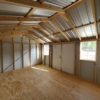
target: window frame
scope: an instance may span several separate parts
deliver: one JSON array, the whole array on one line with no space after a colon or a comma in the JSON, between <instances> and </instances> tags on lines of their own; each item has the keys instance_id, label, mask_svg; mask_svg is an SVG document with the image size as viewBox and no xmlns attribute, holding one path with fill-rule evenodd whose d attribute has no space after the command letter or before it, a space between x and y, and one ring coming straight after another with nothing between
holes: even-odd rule
<instances>
[{"instance_id":1,"label":"window frame","mask_svg":"<svg viewBox=\"0 0 100 100\"><path fill-rule=\"evenodd\" d=\"M80 50L79 48L80 53L79 57L80 61L84 61L91 62L96 62L97 58L97 41L95 40L91 41L81 41L80 44ZM81 43L84 42L96 42L96 46L95 55L95 59L93 60L85 59L81 59Z\"/></svg>"},{"instance_id":2,"label":"window frame","mask_svg":"<svg viewBox=\"0 0 100 100\"><path fill-rule=\"evenodd\" d=\"M49 56L50 52L49 48L50 50L50 48L49 44L44 44L44 48L43 53L44 51L44 56ZM48 54L46 54L45 50L49 50L48 51ZM48 49L45 47L46 45L48 48ZM45 48L46 48L47 49L45 49Z\"/></svg>"}]
</instances>

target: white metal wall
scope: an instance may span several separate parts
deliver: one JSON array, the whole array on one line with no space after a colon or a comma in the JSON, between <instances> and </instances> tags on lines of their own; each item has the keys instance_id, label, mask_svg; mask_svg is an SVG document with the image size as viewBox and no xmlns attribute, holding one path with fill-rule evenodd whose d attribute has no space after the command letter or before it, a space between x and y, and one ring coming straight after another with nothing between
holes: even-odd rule
<instances>
[{"instance_id":1,"label":"white metal wall","mask_svg":"<svg viewBox=\"0 0 100 100\"><path fill-rule=\"evenodd\" d=\"M11 71L15 69L16 71L16 69L20 69L26 67L37 64L40 64L41 57L39 56L41 55L40 50L41 52L40 44L33 44L33 42L29 42L29 39L27 38L14 38L14 41L12 41L12 38L10 39L7 40L7 39L3 41L0 41L0 73L2 70L2 72ZM1 55L1 50L4 53L2 54ZM3 67L3 70L2 69Z\"/></svg>"},{"instance_id":2,"label":"white metal wall","mask_svg":"<svg viewBox=\"0 0 100 100\"><path fill-rule=\"evenodd\" d=\"M49 55L46 55L44 56L45 62L43 63L47 66L49 66Z\"/></svg>"},{"instance_id":3,"label":"white metal wall","mask_svg":"<svg viewBox=\"0 0 100 100\"><path fill-rule=\"evenodd\" d=\"M59 70L61 70L61 45L59 44L57 45L53 45L53 68L55 68Z\"/></svg>"},{"instance_id":4,"label":"white metal wall","mask_svg":"<svg viewBox=\"0 0 100 100\"><path fill-rule=\"evenodd\" d=\"M75 64L76 62L76 68L75 66L76 70L76 75L77 75L86 80L98 83L99 85L100 83L100 41L98 41L97 44L97 60L94 62L90 61L86 61L80 60L79 53L80 48L79 43L75 44L77 45L76 48L76 52L75 50L76 55L76 59L75 62L76 60Z\"/></svg>"},{"instance_id":5,"label":"white metal wall","mask_svg":"<svg viewBox=\"0 0 100 100\"><path fill-rule=\"evenodd\" d=\"M16 37L15 41L14 45L15 44L14 48L15 52L15 69L19 69L22 68L22 51L21 38L17 38Z\"/></svg>"},{"instance_id":6,"label":"white metal wall","mask_svg":"<svg viewBox=\"0 0 100 100\"><path fill-rule=\"evenodd\" d=\"M37 59L36 52L37 54L36 48L36 44L31 44L31 61L32 65L36 65L37 63Z\"/></svg>"},{"instance_id":7,"label":"white metal wall","mask_svg":"<svg viewBox=\"0 0 100 100\"><path fill-rule=\"evenodd\" d=\"M2 59L1 56L1 42L0 45L0 73L1 71L1 66L2 68L1 59Z\"/></svg>"},{"instance_id":8,"label":"white metal wall","mask_svg":"<svg viewBox=\"0 0 100 100\"><path fill-rule=\"evenodd\" d=\"M30 66L29 53L29 39L27 38L23 38L23 59L24 63L23 61L24 67L29 67Z\"/></svg>"},{"instance_id":9,"label":"white metal wall","mask_svg":"<svg viewBox=\"0 0 100 100\"><path fill-rule=\"evenodd\" d=\"M44 45L42 45L42 64L44 64Z\"/></svg>"},{"instance_id":10,"label":"white metal wall","mask_svg":"<svg viewBox=\"0 0 100 100\"><path fill-rule=\"evenodd\" d=\"M97 56L96 69L96 81L99 85L100 83L100 41L98 41L97 46L98 44L97 49Z\"/></svg>"},{"instance_id":11,"label":"white metal wall","mask_svg":"<svg viewBox=\"0 0 100 100\"><path fill-rule=\"evenodd\" d=\"M40 47L37 43L36 47L37 46L36 52L37 54L37 64L40 63Z\"/></svg>"},{"instance_id":12,"label":"white metal wall","mask_svg":"<svg viewBox=\"0 0 100 100\"><path fill-rule=\"evenodd\" d=\"M11 42L3 42L3 68L4 72L8 71L13 70L13 47Z\"/></svg>"},{"instance_id":13,"label":"white metal wall","mask_svg":"<svg viewBox=\"0 0 100 100\"><path fill-rule=\"evenodd\" d=\"M74 43L71 43L67 44L62 44L62 71L72 74L74 74L75 70L75 44Z\"/></svg>"},{"instance_id":14,"label":"white metal wall","mask_svg":"<svg viewBox=\"0 0 100 100\"><path fill-rule=\"evenodd\" d=\"M74 74L75 68L75 44L73 43L69 43L71 44L57 44L53 45L53 68L55 68L63 71L71 74Z\"/></svg>"},{"instance_id":15,"label":"white metal wall","mask_svg":"<svg viewBox=\"0 0 100 100\"><path fill-rule=\"evenodd\" d=\"M94 81L94 77L95 67L95 63L90 61L80 61L80 76L84 79L91 81Z\"/></svg>"},{"instance_id":16,"label":"white metal wall","mask_svg":"<svg viewBox=\"0 0 100 100\"><path fill-rule=\"evenodd\" d=\"M24 63L24 67L29 67L30 66L29 53L29 44L24 44L23 47L24 45L23 49L23 53Z\"/></svg>"}]
</instances>

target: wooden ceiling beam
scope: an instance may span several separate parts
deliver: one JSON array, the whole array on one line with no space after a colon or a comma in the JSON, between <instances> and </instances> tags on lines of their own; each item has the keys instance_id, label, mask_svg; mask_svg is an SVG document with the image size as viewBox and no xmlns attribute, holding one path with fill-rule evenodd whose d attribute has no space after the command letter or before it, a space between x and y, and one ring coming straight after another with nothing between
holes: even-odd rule
<instances>
[{"instance_id":1,"label":"wooden ceiling beam","mask_svg":"<svg viewBox=\"0 0 100 100\"><path fill-rule=\"evenodd\" d=\"M42 40L43 41L47 42L43 37L39 37L33 34L35 33L31 31L30 33L29 31L30 34Z\"/></svg>"},{"instance_id":2,"label":"wooden ceiling beam","mask_svg":"<svg viewBox=\"0 0 100 100\"><path fill-rule=\"evenodd\" d=\"M79 34L79 33L75 27L76 25L75 26L74 22L70 16L66 13L65 13L63 17L64 17L64 18L69 24L72 29L73 27L73 32L76 33L77 37L78 35L79 40L81 40L81 38Z\"/></svg>"},{"instance_id":3,"label":"wooden ceiling beam","mask_svg":"<svg viewBox=\"0 0 100 100\"><path fill-rule=\"evenodd\" d=\"M58 27L57 23L49 20L48 22L52 25L51 26L58 30L58 33L59 31L61 35L68 41L70 41L69 37Z\"/></svg>"},{"instance_id":4,"label":"wooden ceiling beam","mask_svg":"<svg viewBox=\"0 0 100 100\"><path fill-rule=\"evenodd\" d=\"M1 0L1 2L7 2L18 5L22 5L27 7L34 8L34 7L39 8L50 10L58 12L64 12L64 10L59 7L50 5L51 4L42 4L38 2L33 1L31 0L32 1L28 0Z\"/></svg>"},{"instance_id":5,"label":"wooden ceiling beam","mask_svg":"<svg viewBox=\"0 0 100 100\"><path fill-rule=\"evenodd\" d=\"M33 8L30 8L30 9L24 17L27 17L33 14L33 12L37 9Z\"/></svg>"},{"instance_id":6,"label":"wooden ceiling beam","mask_svg":"<svg viewBox=\"0 0 100 100\"><path fill-rule=\"evenodd\" d=\"M94 22L80 26L74 27L77 29L86 27L92 25L94 25ZM62 32L65 32L73 31L73 28L69 28L71 29L67 29ZM53 33L53 35L56 35L61 33L59 32L55 32L57 33ZM99 21L96 22L99 23L100 23L100 19Z\"/></svg>"},{"instance_id":7,"label":"wooden ceiling beam","mask_svg":"<svg viewBox=\"0 0 100 100\"><path fill-rule=\"evenodd\" d=\"M86 0L77 0L77 1L68 6L64 8L64 12L65 11L71 10L77 7L85 1Z\"/></svg>"},{"instance_id":8,"label":"wooden ceiling beam","mask_svg":"<svg viewBox=\"0 0 100 100\"><path fill-rule=\"evenodd\" d=\"M59 40L55 39L56 38L55 36L53 40L51 37L51 35L54 35L52 34L45 28L40 24L38 25L40 25L40 29L44 31L44 32L47 36L49 39L50 37L53 42L57 40L57 41Z\"/></svg>"},{"instance_id":9,"label":"wooden ceiling beam","mask_svg":"<svg viewBox=\"0 0 100 100\"><path fill-rule=\"evenodd\" d=\"M30 25L22 26L21 25L16 27L15 26L5 25L2 27L0 27L0 31L13 30L33 30L33 28L38 29L40 27L31 25L29 26ZM5 28L6 27L8 28Z\"/></svg>"},{"instance_id":10,"label":"wooden ceiling beam","mask_svg":"<svg viewBox=\"0 0 100 100\"><path fill-rule=\"evenodd\" d=\"M49 40L49 41L53 42L53 40L47 35L45 31L44 32L42 28L40 28L40 31L43 32L38 34L41 34L41 38L43 38L44 40L44 38ZM37 34L36 31L35 33ZM37 31L38 31L38 30L37 29Z\"/></svg>"},{"instance_id":11,"label":"wooden ceiling beam","mask_svg":"<svg viewBox=\"0 0 100 100\"><path fill-rule=\"evenodd\" d=\"M24 36L26 36L33 40L35 40L33 41L37 43L41 43L46 42L41 39L37 37L36 37L32 34L29 33Z\"/></svg>"},{"instance_id":12,"label":"wooden ceiling beam","mask_svg":"<svg viewBox=\"0 0 100 100\"><path fill-rule=\"evenodd\" d=\"M5 39L15 37L19 37L17 36L21 37L27 33L21 32L17 32L14 30L10 31L8 31L0 32L0 39Z\"/></svg>"},{"instance_id":13,"label":"wooden ceiling beam","mask_svg":"<svg viewBox=\"0 0 100 100\"><path fill-rule=\"evenodd\" d=\"M19 17L9 16L0 16L0 21L48 21L48 18L38 18L26 17L28 18L23 17Z\"/></svg>"},{"instance_id":14,"label":"wooden ceiling beam","mask_svg":"<svg viewBox=\"0 0 100 100\"><path fill-rule=\"evenodd\" d=\"M33 39L35 38L31 35L29 34L25 36L34 41L34 43L41 43L43 42L39 41L38 37L37 39Z\"/></svg>"},{"instance_id":15,"label":"wooden ceiling beam","mask_svg":"<svg viewBox=\"0 0 100 100\"><path fill-rule=\"evenodd\" d=\"M30 8L29 10L24 17L25 18L26 18L33 13L36 9L34 8ZM20 23L24 22L21 20L18 24L18 26L22 24Z\"/></svg>"},{"instance_id":16,"label":"wooden ceiling beam","mask_svg":"<svg viewBox=\"0 0 100 100\"><path fill-rule=\"evenodd\" d=\"M42 27L40 28L41 30L45 35L44 36L53 42L55 41L51 38L50 39L50 34L49 36L47 31L45 31Z\"/></svg>"},{"instance_id":17,"label":"wooden ceiling beam","mask_svg":"<svg viewBox=\"0 0 100 100\"><path fill-rule=\"evenodd\" d=\"M91 0L92 11L93 13L94 22L96 30L96 39L98 39L98 28L96 15L96 7L95 0Z\"/></svg>"}]
</instances>

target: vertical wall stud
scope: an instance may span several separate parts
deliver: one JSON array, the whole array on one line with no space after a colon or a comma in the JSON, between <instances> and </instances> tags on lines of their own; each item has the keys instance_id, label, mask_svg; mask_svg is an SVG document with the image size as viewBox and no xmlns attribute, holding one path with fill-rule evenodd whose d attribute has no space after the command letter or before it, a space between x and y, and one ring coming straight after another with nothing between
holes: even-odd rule
<instances>
[{"instance_id":1,"label":"vertical wall stud","mask_svg":"<svg viewBox=\"0 0 100 100\"><path fill-rule=\"evenodd\" d=\"M79 44L79 58L78 56L79 60L78 64L79 62L79 77L81 77L81 66L80 55L80 42Z\"/></svg>"},{"instance_id":2,"label":"vertical wall stud","mask_svg":"<svg viewBox=\"0 0 100 100\"><path fill-rule=\"evenodd\" d=\"M3 44L2 40L0 41L1 47L1 71L3 74Z\"/></svg>"},{"instance_id":3,"label":"vertical wall stud","mask_svg":"<svg viewBox=\"0 0 100 100\"><path fill-rule=\"evenodd\" d=\"M22 52L22 68L24 68L24 64L23 53L23 38L22 36L21 40Z\"/></svg>"},{"instance_id":4,"label":"vertical wall stud","mask_svg":"<svg viewBox=\"0 0 100 100\"><path fill-rule=\"evenodd\" d=\"M53 46L54 45L50 44L49 49L49 64L50 62L49 66L52 67L52 62L53 56L52 58L53 50Z\"/></svg>"},{"instance_id":5,"label":"vertical wall stud","mask_svg":"<svg viewBox=\"0 0 100 100\"><path fill-rule=\"evenodd\" d=\"M96 42L96 60L94 70L94 81L96 84L97 80L97 68L98 56L98 39Z\"/></svg>"},{"instance_id":6,"label":"vertical wall stud","mask_svg":"<svg viewBox=\"0 0 100 100\"><path fill-rule=\"evenodd\" d=\"M29 55L30 65L32 68L31 57L31 40L29 40Z\"/></svg>"},{"instance_id":7,"label":"vertical wall stud","mask_svg":"<svg viewBox=\"0 0 100 100\"><path fill-rule=\"evenodd\" d=\"M53 43L51 46L51 66L53 69Z\"/></svg>"},{"instance_id":8,"label":"vertical wall stud","mask_svg":"<svg viewBox=\"0 0 100 100\"><path fill-rule=\"evenodd\" d=\"M49 67L51 67L51 44L49 44Z\"/></svg>"},{"instance_id":9,"label":"vertical wall stud","mask_svg":"<svg viewBox=\"0 0 100 100\"><path fill-rule=\"evenodd\" d=\"M14 38L12 38L12 42L13 48L13 70L15 70L15 47Z\"/></svg>"},{"instance_id":10,"label":"vertical wall stud","mask_svg":"<svg viewBox=\"0 0 100 100\"><path fill-rule=\"evenodd\" d=\"M38 60L37 57L38 59L37 54L37 43L36 45L36 65L38 61Z\"/></svg>"},{"instance_id":11,"label":"vertical wall stud","mask_svg":"<svg viewBox=\"0 0 100 100\"><path fill-rule=\"evenodd\" d=\"M40 64L42 64L42 44L40 44L40 49L41 55L39 56L41 56L40 60Z\"/></svg>"}]
</instances>

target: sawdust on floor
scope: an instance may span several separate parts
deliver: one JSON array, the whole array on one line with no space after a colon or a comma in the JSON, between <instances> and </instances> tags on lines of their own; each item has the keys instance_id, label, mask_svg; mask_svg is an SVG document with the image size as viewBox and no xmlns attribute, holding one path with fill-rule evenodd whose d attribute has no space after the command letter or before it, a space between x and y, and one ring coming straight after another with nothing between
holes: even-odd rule
<instances>
[{"instance_id":1,"label":"sawdust on floor","mask_svg":"<svg viewBox=\"0 0 100 100\"><path fill-rule=\"evenodd\" d=\"M77 77L70 75L67 74L63 72L58 71L54 69L49 68L42 65L40 65L35 67L29 68L27 68L10 72L5 73L1 74L0 75L0 100L100 100L100 87L90 83L77 78Z\"/></svg>"}]
</instances>

